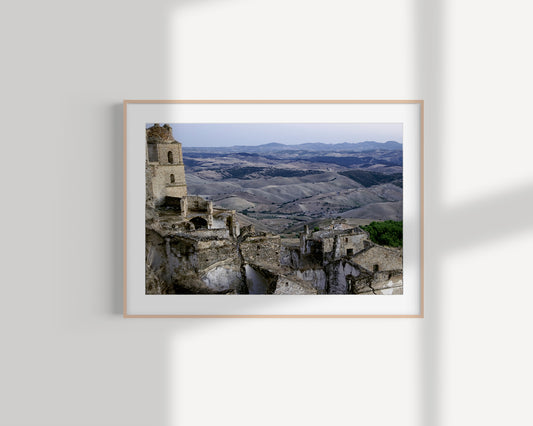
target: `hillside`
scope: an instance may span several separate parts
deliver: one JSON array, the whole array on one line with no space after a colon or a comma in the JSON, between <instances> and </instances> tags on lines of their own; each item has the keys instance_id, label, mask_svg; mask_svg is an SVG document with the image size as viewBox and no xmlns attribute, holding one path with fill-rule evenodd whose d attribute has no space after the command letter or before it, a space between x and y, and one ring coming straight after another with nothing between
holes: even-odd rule
<instances>
[{"instance_id":1,"label":"hillside","mask_svg":"<svg viewBox=\"0 0 533 426\"><path fill-rule=\"evenodd\" d=\"M251 147L183 148L189 194L200 195L212 201L215 206L236 210L245 224L254 224L257 229L266 230L276 233L289 233L294 229L326 219L339 217L366 220L402 220L402 169L403 158L400 144L393 142L378 144L381 149L374 149L377 142L364 142L360 144L314 144L286 145L275 143Z\"/></svg>"},{"instance_id":2,"label":"hillside","mask_svg":"<svg viewBox=\"0 0 533 426\"><path fill-rule=\"evenodd\" d=\"M384 174L386 173L373 172L361 170L348 170L350 171L339 172L339 174L345 176L366 187L387 183L391 182L399 186L402 186L402 181L403 173Z\"/></svg>"}]
</instances>

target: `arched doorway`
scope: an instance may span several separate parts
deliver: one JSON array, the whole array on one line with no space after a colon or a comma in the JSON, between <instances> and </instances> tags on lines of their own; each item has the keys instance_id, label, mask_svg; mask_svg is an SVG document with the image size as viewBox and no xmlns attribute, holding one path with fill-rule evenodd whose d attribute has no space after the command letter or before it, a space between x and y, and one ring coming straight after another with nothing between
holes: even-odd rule
<instances>
[{"instance_id":1,"label":"arched doorway","mask_svg":"<svg viewBox=\"0 0 533 426\"><path fill-rule=\"evenodd\" d=\"M195 217L189 221L194 225L195 229L207 229L208 227L208 225L207 220L201 217Z\"/></svg>"}]
</instances>

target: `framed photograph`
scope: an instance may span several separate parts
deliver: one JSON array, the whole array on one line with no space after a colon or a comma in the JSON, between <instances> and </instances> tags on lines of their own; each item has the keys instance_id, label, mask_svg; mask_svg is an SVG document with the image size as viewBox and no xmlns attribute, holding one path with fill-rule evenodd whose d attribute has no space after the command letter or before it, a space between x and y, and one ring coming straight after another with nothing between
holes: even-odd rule
<instances>
[{"instance_id":1,"label":"framed photograph","mask_svg":"<svg viewBox=\"0 0 533 426\"><path fill-rule=\"evenodd\" d=\"M423 317L423 100L359 101L355 100L301 101L292 100L162 101L126 100L124 106L124 317Z\"/></svg>"}]
</instances>

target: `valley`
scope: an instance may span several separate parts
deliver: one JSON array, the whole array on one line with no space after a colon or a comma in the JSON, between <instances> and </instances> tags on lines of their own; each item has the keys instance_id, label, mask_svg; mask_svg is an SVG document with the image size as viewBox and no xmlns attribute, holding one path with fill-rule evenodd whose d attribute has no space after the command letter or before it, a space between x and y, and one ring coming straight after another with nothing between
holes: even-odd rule
<instances>
[{"instance_id":1,"label":"valley","mask_svg":"<svg viewBox=\"0 0 533 426\"><path fill-rule=\"evenodd\" d=\"M205 148L183 147L183 158L189 191L213 202L214 206L237 211L238 220L244 225L252 224L259 230L271 232L286 238L295 237L307 224L311 227L330 219L343 218L359 224L366 224L373 220L402 220L403 164L402 145L392 141L384 143L370 142L353 143L284 145L276 143L254 146L240 146Z\"/></svg>"}]
</instances>

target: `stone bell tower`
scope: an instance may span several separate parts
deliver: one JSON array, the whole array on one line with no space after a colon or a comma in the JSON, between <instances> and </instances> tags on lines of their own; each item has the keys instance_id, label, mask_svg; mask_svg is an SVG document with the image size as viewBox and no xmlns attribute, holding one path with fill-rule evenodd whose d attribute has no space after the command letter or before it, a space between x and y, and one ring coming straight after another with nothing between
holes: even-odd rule
<instances>
[{"instance_id":1,"label":"stone bell tower","mask_svg":"<svg viewBox=\"0 0 533 426\"><path fill-rule=\"evenodd\" d=\"M167 124L162 126L157 123L146 129L146 139L147 143L146 160L146 172L147 202L151 202L156 206L161 205L165 200L165 196L182 198L187 196L187 190L182 153L182 145L174 139L171 126Z\"/></svg>"}]
</instances>

